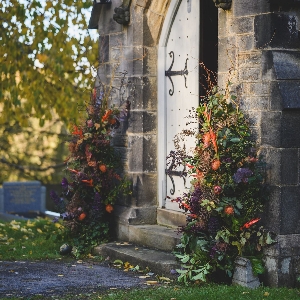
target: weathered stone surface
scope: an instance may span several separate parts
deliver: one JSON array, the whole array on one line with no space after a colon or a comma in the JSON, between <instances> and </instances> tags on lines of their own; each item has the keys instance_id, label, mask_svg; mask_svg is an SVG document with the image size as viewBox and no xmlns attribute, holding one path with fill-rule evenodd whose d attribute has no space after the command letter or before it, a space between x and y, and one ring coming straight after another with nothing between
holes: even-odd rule
<instances>
[{"instance_id":1,"label":"weathered stone surface","mask_svg":"<svg viewBox=\"0 0 300 300\"><path fill-rule=\"evenodd\" d=\"M236 57L236 52L237 50L235 44L235 37L232 37L228 38L227 37L219 39L218 48L218 72L228 72L233 66L234 68Z\"/></svg>"},{"instance_id":2,"label":"weathered stone surface","mask_svg":"<svg viewBox=\"0 0 300 300\"><path fill-rule=\"evenodd\" d=\"M135 173L131 173L127 175L129 176L129 178L132 182L132 201L134 202L135 206L140 207L155 206L158 204L157 201L157 176L156 174L146 173L141 173L139 174Z\"/></svg>"},{"instance_id":3,"label":"weathered stone surface","mask_svg":"<svg viewBox=\"0 0 300 300\"><path fill-rule=\"evenodd\" d=\"M109 255L111 262L118 259L124 262L128 261L135 266L139 264L140 269L144 269L149 268L153 272L160 275L164 275L169 278L171 277L170 272L175 269L180 268L180 266L176 260L175 256L169 251L168 252L150 249L141 246L124 244L125 243L119 243L118 245L115 243L110 243L95 247L94 254L100 255L104 257L108 257ZM160 240L164 240L161 237ZM176 278L173 279L176 280Z\"/></svg>"},{"instance_id":4,"label":"weathered stone surface","mask_svg":"<svg viewBox=\"0 0 300 300\"><path fill-rule=\"evenodd\" d=\"M267 145L275 147L280 147L281 145L280 141L281 139L281 118L282 116L280 112L273 112L269 111L271 112L262 112L261 115L261 141L262 145Z\"/></svg>"},{"instance_id":5,"label":"weathered stone surface","mask_svg":"<svg viewBox=\"0 0 300 300\"><path fill-rule=\"evenodd\" d=\"M254 47L254 36L252 32L251 34L249 34L237 35L236 38L237 45L239 49L239 52L244 52L251 51Z\"/></svg>"},{"instance_id":6,"label":"weathered stone surface","mask_svg":"<svg viewBox=\"0 0 300 300\"><path fill-rule=\"evenodd\" d=\"M257 110L259 111L263 110L267 110L269 106L269 97L243 97L241 100L240 104L240 108L243 110L247 111L251 110L253 111Z\"/></svg>"},{"instance_id":7,"label":"weathered stone surface","mask_svg":"<svg viewBox=\"0 0 300 300\"><path fill-rule=\"evenodd\" d=\"M156 143L156 135L134 136L129 135L128 140L128 157L129 171L136 172L140 172L144 171L147 172L151 172L156 171L157 167L156 162L157 162Z\"/></svg>"},{"instance_id":8,"label":"weathered stone surface","mask_svg":"<svg viewBox=\"0 0 300 300\"><path fill-rule=\"evenodd\" d=\"M300 134L299 136L300 128L300 111L296 110L298 111L283 111L282 114L282 124L281 131L282 129L281 142L281 147L287 148L291 147L292 148L296 147L299 148L300 146Z\"/></svg>"},{"instance_id":9,"label":"weathered stone surface","mask_svg":"<svg viewBox=\"0 0 300 300\"><path fill-rule=\"evenodd\" d=\"M294 80L296 79L300 80L300 52L296 51L273 51L272 50L274 70L275 68L276 79L282 80L285 79L290 79Z\"/></svg>"},{"instance_id":10,"label":"weathered stone surface","mask_svg":"<svg viewBox=\"0 0 300 300\"><path fill-rule=\"evenodd\" d=\"M264 251L265 259L264 257L265 266L267 270L267 276L264 276L264 283L270 286L277 286L294 287L298 285L297 280L297 274L299 274L300 242L300 234L288 234L286 235L277 235L277 243L265 248Z\"/></svg>"},{"instance_id":11,"label":"weathered stone surface","mask_svg":"<svg viewBox=\"0 0 300 300\"><path fill-rule=\"evenodd\" d=\"M256 66L256 65L261 66L262 61L261 52L253 52L249 53L238 53L238 63L239 67L243 68L247 67L251 67Z\"/></svg>"},{"instance_id":12,"label":"weathered stone surface","mask_svg":"<svg viewBox=\"0 0 300 300\"><path fill-rule=\"evenodd\" d=\"M261 79L261 69L258 67L254 68L240 68L239 71L239 79L241 82L248 81L257 81Z\"/></svg>"},{"instance_id":13,"label":"weathered stone surface","mask_svg":"<svg viewBox=\"0 0 300 300\"><path fill-rule=\"evenodd\" d=\"M101 10L99 18L98 28L99 34L103 35L122 31L123 26L119 24L113 20L114 8L118 7L122 4L122 0L114 0L112 5L101 5Z\"/></svg>"},{"instance_id":14,"label":"weathered stone surface","mask_svg":"<svg viewBox=\"0 0 300 300\"><path fill-rule=\"evenodd\" d=\"M259 287L260 283L258 277L253 276L252 268L250 260L246 258L242 257L237 257L235 261L235 268L233 276L232 283L234 285L238 285L246 287L252 289Z\"/></svg>"},{"instance_id":15,"label":"weathered stone surface","mask_svg":"<svg viewBox=\"0 0 300 300\"><path fill-rule=\"evenodd\" d=\"M157 123L156 117L156 112L142 111L131 111L130 115L128 131L134 133L143 132L145 133L156 132L157 128L156 129Z\"/></svg>"},{"instance_id":16,"label":"weathered stone surface","mask_svg":"<svg viewBox=\"0 0 300 300\"><path fill-rule=\"evenodd\" d=\"M268 0L250 0L252 1L244 0L240 0L238 1L233 1L232 3L232 7L233 13L235 17L246 16L254 15L262 13L265 13L269 11L269 5L270 5Z\"/></svg>"},{"instance_id":17,"label":"weathered stone surface","mask_svg":"<svg viewBox=\"0 0 300 300\"><path fill-rule=\"evenodd\" d=\"M300 41L298 37L297 21L297 17L293 15L279 14L269 13L271 14L263 14L255 16L254 26L256 41L256 47L259 48L273 47L288 48L300 48Z\"/></svg>"},{"instance_id":18,"label":"weathered stone surface","mask_svg":"<svg viewBox=\"0 0 300 300\"><path fill-rule=\"evenodd\" d=\"M300 186L285 186L287 187L282 187L282 191L281 210L282 211L281 216L281 223L280 234L300 234L300 222L299 218L300 212Z\"/></svg>"},{"instance_id":19,"label":"weathered stone surface","mask_svg":"<svg viewBox=\"0 0 300 300\"><path fill-rule=\"evenodd\" d=\"M230 26L229 25L230 33L237 34L253 33L254 29L254 17L252 16L250 17L246 17L234 18L231 25Z\"/></svg>"},{"instance_id":20,"label":"weathered stone surface","mask_svg":"<svg viewBox=\"0 0 300 300\"><path fill-rule=\"evenodd\" d=\"M109 61L109 35L104 35L99 37L99 62L101 63L105 63Z\"/></svg>"}]
</instances>

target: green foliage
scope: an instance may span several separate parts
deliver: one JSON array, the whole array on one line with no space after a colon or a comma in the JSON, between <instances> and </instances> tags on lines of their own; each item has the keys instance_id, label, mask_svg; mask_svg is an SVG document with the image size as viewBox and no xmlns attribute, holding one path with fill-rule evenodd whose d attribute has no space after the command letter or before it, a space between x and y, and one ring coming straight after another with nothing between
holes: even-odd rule
<instances>
[{"instance_id":1,"label":"green foliage","mask_svg":"<svg viewBox=\"0 0 300 300\"><path fill-rule=\"evenodd\" d=\"M87 9L91 7L91 2L86 0L76 1L28 1L7 0L1 1L0 14L1 23L0 38L1 43L0 52L0 116L1 172L0 181L11 179L41 179L45 182L52 181L53 166L56 166L64 154L63 142L66 132L63 123L78 119L77 104L81 105L93 82L90 62L96 62L98 44L92 40L87 29ZM14 169L14 178L10 177Z\"/></svg>"},{"instance_id":2,"label":"green foliage","mask_svg":"<svg viewBox=\"0 0 300 300\"><path fill-rule=\"evenodd\" d=\"M255 273L261 273L263 270L260 252L262 247L274 243L271 233L258 225L267 197L264 181L264 164L261 158L257 156L255 144L251 139L250 127L246 119L235 103L236 98L232 95L229 102L228 95L220 94L215 87L196 111L199 125L198 141L192 156L181 156L180 164L185 164L190 168L190 173L194 178L191 182L190 192L174 199L188 214L188 221L186 226L182 228L183 235L176 255L182 263L182 270L178 270L179 280L185 282L200 280L214 280L214 274L222 270L231 278L234 267L234 261L237 256L251 256ZM185 152L181 149L177 149L181 153Z\"/></svg>"}]
</instances>

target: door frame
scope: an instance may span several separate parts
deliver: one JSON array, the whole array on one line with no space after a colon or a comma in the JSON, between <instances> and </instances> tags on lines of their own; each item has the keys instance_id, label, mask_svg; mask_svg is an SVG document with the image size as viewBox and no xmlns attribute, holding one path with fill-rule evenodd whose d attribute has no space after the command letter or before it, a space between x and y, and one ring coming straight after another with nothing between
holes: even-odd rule
<instances>
[{"instance_id":1,"label":"door frame","mask_svg":"<svg viewBox=\"0 0 300 300\"><path fill-rule=\"evenodd\" d=\"M167 70L166 65L166 47L170 30L178 9L180 5L183 0L173 0L170 4L163 25L158 46L158 53L157 76L158 100L157 113L158 125L157 129L158 137L157 156L158 160L157 164L158 180L158 195L158 207L162 208L165 206L166 188L166 180L165 167L160 167L166 165L166 151L167 147L166 138L166 133L163 129L167 127L166 112L166 90L164 82L165 82L165 70Z\"/></svg>"}]
</instances>

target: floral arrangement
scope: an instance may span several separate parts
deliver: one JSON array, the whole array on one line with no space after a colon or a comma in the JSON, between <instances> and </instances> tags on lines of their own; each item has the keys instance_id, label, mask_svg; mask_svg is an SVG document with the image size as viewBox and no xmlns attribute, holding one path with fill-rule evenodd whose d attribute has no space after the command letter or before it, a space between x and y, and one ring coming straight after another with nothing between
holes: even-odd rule
<instances>
[{"instance_id":1,"label":"floral arrangement","mask_svg":"<svg viewBox=\"0 0 300 300\"><path fill-rule=\"evenodd\" d=\"M121 177L122 165L120 157L116 151L111 145L111 140L116 129L120 126L120 122L125 118L130 107L130 101L125 101L122 111L114 107L108 108L108 101L111 94L111 89L105 89L102 85L98 88L93 90L90 100L85 109L86 113L86 117L82 125L74 125L69 144L70 155L65 161L67 166L65 170L66 174L61 183L62 187L62 192L59 196L55 191L51 191L50 195L60 212L66 227L67 227L73 248L73 253L80 255L88 251L94 246L108 239L109 235L109 226L110 216L114 208L114 204L120 194L130 194L130 185L128 181Z\"/></svg>"},{"instance_id":2,"label":"floral arrangement","mask_svg":"<svg viewBox=\"0 0 300 300\"><path fill-rule=\"evenodd\" d=\"M263 228L260 223L265 201L268 199L264 183L264 164L257 154L255 144L251 139L250 127L244 115L239 109L236 96L232 95L219 93L215 86L195 111L196 118L199 125L199 130L196 134L197 143L192 155L187 155L184 150L178 149L170 154L177 165L184 165L189 168L189 173L192 178L190 191L173 200L187 213L187 224L179 229L182 233L181 243L177 247L178 251L175 253L182 263L182 269L176 270L179 274L179 281L203 281L216 279L215 274L226 273L230 279L233 274L235 257L242 255L251 258L252 266L255 273L263 273L263 268L260 251L263 246L273 243L272 234ZM182 135L190 135L195 134L191 131L183 131ZM188 176L184 172L181 176Z\"/></svg>"}]
</instances>

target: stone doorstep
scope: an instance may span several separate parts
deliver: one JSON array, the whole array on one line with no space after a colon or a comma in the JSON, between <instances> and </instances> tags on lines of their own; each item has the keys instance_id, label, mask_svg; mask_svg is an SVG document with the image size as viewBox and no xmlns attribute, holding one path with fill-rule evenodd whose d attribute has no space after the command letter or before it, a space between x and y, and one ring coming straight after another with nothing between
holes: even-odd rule
<instances>
[{"instance_id":1,"label":"stone doorstep","mask_svg":"<svg viewBox=\"0 0 300 300\"><path fill-rule=\"evenodd\" d=\"M177 244L179 244L181 235L178 232L177 227L169 227L158 225L129 225L128 229L129 237L128 241L133 244L140 245L154 249L170 252L174 250Z\"/></svg>"},{"instance_id":2,"label":"stone doorstep","mask_svg":"<svg viewBox=\"0 0 300 300\"><path fill-rule=\"evenodd\" d=\"M100 255L104 258L109 260L110 262L114 262L116 260L121 260L123 263L128 262L135 267L138 265L141 270L149 269L149 272L155 273L155 275L164 276L176 280L177 276L171 274L171 270L174 270L180 268L180 264L176 260L175 256L170 252L158 250L151 249L144 247L133 245L135 244L127 243L116 242L114 243L109 243L98 246L94 248L93 255Z\"/></svg>"},{"instance_id":3,"label":"stone doorstep","mask_svg":"<svg viewBox=\"0 0 300 300\"><path fill-rule=\"evenodd\" d=\"M165 209L161 208L157 208L157 223L160 225L178 228L178 226L181 226L186 225L186 214L182 212Z\"/></svg>"}]
</instances>

